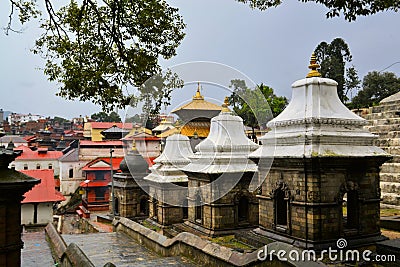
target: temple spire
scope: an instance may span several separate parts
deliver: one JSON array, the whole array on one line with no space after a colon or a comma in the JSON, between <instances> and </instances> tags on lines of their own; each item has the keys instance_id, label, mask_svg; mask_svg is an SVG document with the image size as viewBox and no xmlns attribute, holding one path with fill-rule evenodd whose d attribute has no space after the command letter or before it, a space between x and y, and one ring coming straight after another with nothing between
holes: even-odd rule
<instances>
[{"instance_id":1,"label":"temple spire","mask_svg":"<svg viewBox=\"0 0 400 267\"><path fill-rule=\"evenodd\" d=\"M317 77L321 77L321 75L318 71L317 69L321 67L320 66L317 62L316 58L315 53L312 53L312 55L310 61L310 65L307 67L311 70L310 71L307 75L306 78Z\"/></svg>"},{"instance_id":2,"label":"temple spire","mask_svg":"<svg viewBox=\"0 0 400 267\"><path fill-rule=\"evenodd\" d=\"M222 109L221 112L224 113L229 113L232 111L228 108L229 104L229 98L227 97L225 97L224 102L222 105Z\"/></svg>"},{"instance_id":3,"label":"temple spire","mask_svg":"<svg viewBox=\"0 0 400 267\"><path fill-rule=\"evenodd\" d=\"M201 89L200 82L198 82L198 85L197 90L195 96L193 96L193 100L204 100L204 98L201 94L200 89Z\"/></svg>"}]
</instances>

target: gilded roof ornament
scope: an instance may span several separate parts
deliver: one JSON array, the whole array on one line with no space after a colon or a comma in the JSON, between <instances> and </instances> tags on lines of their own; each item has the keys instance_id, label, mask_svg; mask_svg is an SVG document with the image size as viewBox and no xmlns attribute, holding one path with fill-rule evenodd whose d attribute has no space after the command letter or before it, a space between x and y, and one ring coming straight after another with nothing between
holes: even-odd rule
<instances>
[{"instance_id":1,"label":"gilded roof ornament","mask_svg":"<svg viewBox=\"0 0 400 267\"><path fill-rule=\"evenodd\" d=\"M228 113L232 111L228 108L229 104L229 98L227 97L225 97L224 102L222 105L222 109L221 112L227 113L228 111Z\"/></svg>"},{"instance_id":2,"label":"gilded roof ornament","mask_svg":"<svg viewBox=\"0 0 400 267\"><path fill-rule=\"evenodd\" d=\"M175 124L176 133L179 134L181 133L181 130L182 126L179 121L178 119Z\"/></svg>"},{"instance_id":3,"label":"gilded roof ornament","mask_svg":"<svg viewBox=\"0 0 400 267\"><path fill-rule=\"evenodd\" d=\"M321 77L321 75L318 71L317 69L321 67L320 66L317 62L316 58L315 53L312 53L312 55L310 61L310 65L307 67L312 70L307 74L306 78L317 77Z\"/></svg>"},{"instance_id":4,"label":"gilded roof ornament","mask_svg":"<svg viewBox=\"0 0 400 267\"><path fill-rule=\"evenodd\" d=\"M133 151L137 151L136 144L136 142L134 138L132 141L132 146L131 150Z\"/></svg>"},{"instance_id":5,"label":"gilded roof ornament","mask_svg":"<svg viewBox=\"0 0 400 267\"><path fill-rule=\"evenodd\" d=\"M202 96L200 91L201 87L200 86L200 82L198 82L198 86L195 96L193 96L193 100L204 100L204 97Z\"/></svg>"}]
</instances>

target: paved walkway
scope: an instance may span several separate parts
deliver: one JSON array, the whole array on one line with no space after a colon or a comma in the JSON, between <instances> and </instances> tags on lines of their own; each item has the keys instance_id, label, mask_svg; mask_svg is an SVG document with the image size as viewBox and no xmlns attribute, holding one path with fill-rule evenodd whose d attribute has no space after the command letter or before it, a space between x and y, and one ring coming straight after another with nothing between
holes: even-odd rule
<instances>
[{"instance_id":1,"label":"paved walkway","mask_svg":"<svg viewBox=\"0 0 400 267\"><path fill-rule=\"evenodd\" d=\"M186 259L179 257L162 257L146 249L124 234L117 232L111 233L100 233L88 234L70 235L66 234L62 235L67 244L72 243L73 242L79 246L96 266L103 266L106 262L111 262L119 267L146 266L156 267L157 266L195 266Z\"/></svg>"},{"instance_id":2,"label":"paved walkway","mask_svg":"<svg viewBox=\"0 0 400 267\"><path fill-rule=\"evenodd\" d=\"M44 229L40 229L39 231L33 232L24 232L22 235L22 239L24 242L24 247L21 253L21 266L26 267L49 267L54 266L54 264L49 245L45 239Z\"/></svg>"}]
</instances>

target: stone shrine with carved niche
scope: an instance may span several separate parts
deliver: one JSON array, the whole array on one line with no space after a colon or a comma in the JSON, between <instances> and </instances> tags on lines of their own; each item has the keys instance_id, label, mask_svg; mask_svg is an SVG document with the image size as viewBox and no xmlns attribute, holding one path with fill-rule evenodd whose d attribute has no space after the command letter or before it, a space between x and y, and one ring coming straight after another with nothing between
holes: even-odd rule
<instances>
[{"instance_id":1,"label":"stone shrine with carved niche","mask_svg":"<svg viewBox=\"0 0 400 267\"><path fill-rule=\"evenodd\" d=\"M180 170L190 163L190 157L193 157L193 152L190 146L189 137L179 134L170 135L166 140L166 145L162 154L154 160L155 164L150 169L152 173L144 178L149 184L150 206L150 211L149 218L164 226L170 225L176 223L180 223L188 217L187 189L188 183L188 176Z\"/></svg>"},{"instance_id":2,"label":"stone shrine with carved niche","mask_svg":"<svg viewBox=\"0 0 400 267\"><path fill-rule=\"evenodd\" d=\"M238 116L233 115L228 107L228 99L226 98L219 115L211 119L210 133L206 139L196 146L196 152L190 164L182 169L188 177L188 220L184 223L208 235L214 236L232 233L237 229L253 227L258 225L258 201L255 193L248 189L258 167L247 157L250 153L256 150L259 146L247 138L244 131L243 120Z\"/></svg>"},{"instance_id":3,"label":"stone shrine with carved niche","mask_svg":"<svg viewBox=\"0 0 400 267\"><path fill-rule=\"evenodd\" d=\"M148 164L141 154L139 154L134 143L133 143L132 148L125 156L120 165L121 172L113 174L114 184L114 205L115 215L130 218L147 217L149 213L149 198L146 192L148 189L148 183L142 179L148 174ZM110 211L112 214L112 194L110 194ZM110 190L111 193L111 184L109 184Z\"/></svg>"},{"instance_id":4,"label":"stone shrine with carved niche","mask_svg":"<svg viewBox=\"0 0 400 267\"><path fill-rule=\"evenodd\" d=\"M317 70L318 66L314 54L311 59L310 72L305 79L294 82L292 86L292 100L284 111L267 125L272 130L261 138L263 145L256 151L250 154L250 158L259 163L260 179L265 178L258 196L260 202L259 211L259 219L260 227L254 232L273 239L316 250L324 249L329 246L336 247L336 241L340 238L346 238L349 247L365 246L382 239L379 223L380 217L380 203L379 172L380 166L391 157L381 149L372 144L376 136L363 129L366 121L348 110L340 101L337 94L337 83L332 79L321 78ZM345 202L348 209L343 208ZM273 161L270 166L268 159Z\"/></svg>"}]
</instances>

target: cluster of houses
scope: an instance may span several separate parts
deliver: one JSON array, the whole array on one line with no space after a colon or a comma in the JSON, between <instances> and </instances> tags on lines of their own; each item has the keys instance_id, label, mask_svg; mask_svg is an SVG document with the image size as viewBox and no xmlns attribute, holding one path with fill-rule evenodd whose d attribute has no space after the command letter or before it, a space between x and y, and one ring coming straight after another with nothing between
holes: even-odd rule
<instances>
[{"instance_id":1,"label":"cluster of houses","mask_svg":"<svg viewBox=\"0 0 400 267\"><path fill-rule=\"evenodd\" d=\"M43 181L24 196L22 212L22 224L26 225L45 224L52 221L53 210L57 207L68 206L77 194L82 195L82 205L89 211L109 210L111 171L115 173L121 172L120 165L125 153L131 149L133 144L143 156L147 172L165 147L165 139L177 132L173 116L160 115L160 124L152 130L147 129L138 123L102 122L83 120L74 125L74 129L62 130L43 122L44 118L39 118L35 121L42 126L34 135L5 135L0 138L0 146L11 146L19 155L14 161L10 163L9 168L22 172L28 175ZM193 101L177 109L173 112L182 116L189 114L195 118L189 123L178 129L192 139L191 149L209 134L210 119L221 111L221 107L205 100L198 87ZM21 118L15 114L10 114L14 121ZM197 117L196 112L200 112L201 116ZM28 122L34 122L31 117ZM69 208L75 208L75 204Z\"/></svg>"}]
</instances>

